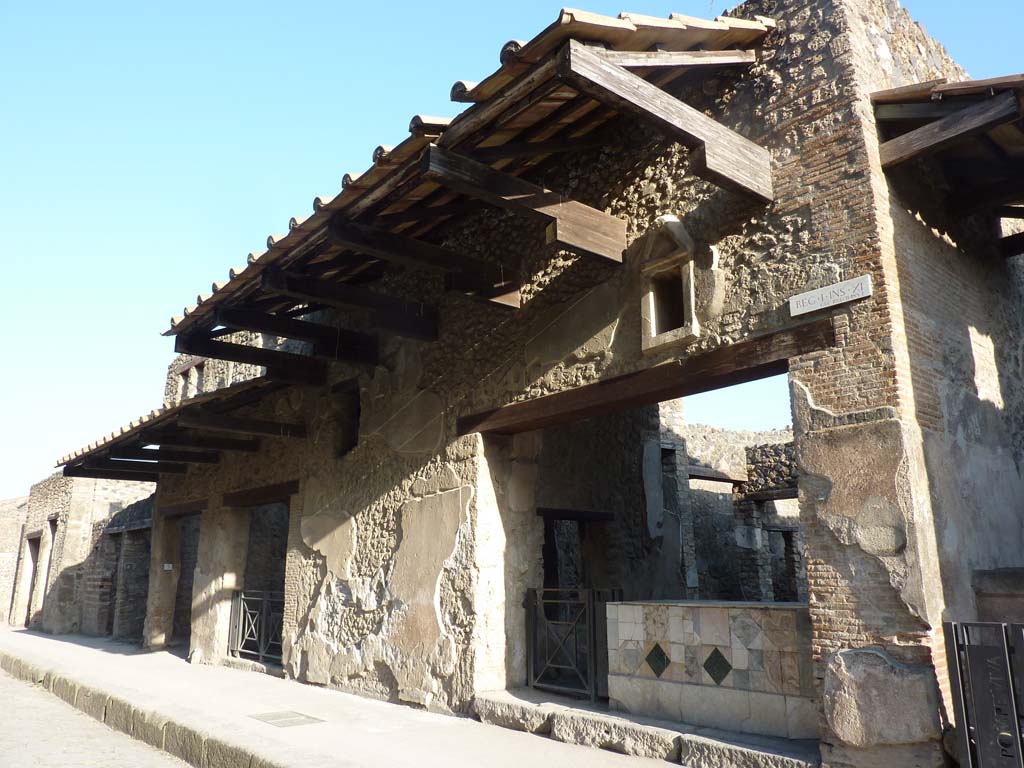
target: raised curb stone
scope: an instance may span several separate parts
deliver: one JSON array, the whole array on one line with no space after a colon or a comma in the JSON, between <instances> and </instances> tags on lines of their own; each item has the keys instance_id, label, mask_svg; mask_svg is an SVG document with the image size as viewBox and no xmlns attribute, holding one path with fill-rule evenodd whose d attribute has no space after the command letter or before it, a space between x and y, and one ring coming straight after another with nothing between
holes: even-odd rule
<instances>
[{"instance_id":1,"label":"raised curb stone","mask_svg":"<svg viewBox=\"0 0 1024 768\"><path fill-rule=\"evenodd\" d=\"M205 743L207 735L189 726L171 721L167 721L163 730L163 750L198 768L203 768L203 756Z\"/></svg>"},{"instance_id":2,"label":"raised curb stone","mask_svg":"<svg viewBox=\"0 0 1024 768\"><path fill-rule=\"evenodd\" d=\"M111 696L99 690L86 685L80 685L75 705L79 710L102 723L105 722L106 707Z\"/></svg>"},{"instance_id":3,"label":"raised curb stone","mask_svg":"<svg viewBox=\"0 0 1024 768\"><path fill-rule=\"evenodd\" d=\"M472 705L472 713L483 723L526 732L540 734L550 734L552 715L563 708L558 705L543 703L539 704L519 699L503 691L476 696Z\"/></svg>"},{"instance_id":4,"label":"raised curb stone","mask_svg":"<svg viewBox=\"0 0 1024 768\"><path fill-rule=\"evenodd\" d=\"M553 714L551 720L551 737L564 743L586 745L634 756L654 758L673 761L678 760L680 752L679 739L681 734L670 730L632 723L623 719L599 714L565 710Z\"/></svg>"}]
</instances>

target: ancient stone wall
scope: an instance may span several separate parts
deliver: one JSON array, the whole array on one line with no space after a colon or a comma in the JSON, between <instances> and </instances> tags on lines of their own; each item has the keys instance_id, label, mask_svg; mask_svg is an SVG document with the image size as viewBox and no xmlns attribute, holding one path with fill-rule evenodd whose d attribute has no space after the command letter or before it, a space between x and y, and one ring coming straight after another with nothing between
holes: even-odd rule
<instances>
[{"instance_id":1,"label":"ancient stone wall","mask_svg":"<svg viewBox=\"0 0 1024 768\"><path fill-rule=\"evenodd\" d=\"M794 443L792 441L783 443L770 443L746 447L746 471L747 481L738 489L741 495L770 490L778 490L797 487L797 472Z\"/></svg>"},{"instance_id":2,"label":"ancient stone wall","mask_svg":"<svg viewBox=\"0 0 1024 768\"><path fill-rule=\"evenodd\" d=\"M5 620L8 616L13 598L19 551L24 527L27 515L27 506L28 496L0 501L0 621Z\"/></svg>"},{"instance_id":3,"label":"ancient stone wall","mask_svg":"<svg viewBox=\"0 0 1024 768\"><path fill-rule=\"evenodd\" d=\"M180 545L178 563L178 578L175 592L171 633L171 638L186 640L190 637L191 629L192 597L195 571L198 560L198 551L200 532L200 517L195 515L182 518L177 524L180 536Z\"/></svg>"},{"instance_id":4,"label":"ancient stone wall","mask_svg":"<svg viewBox=\"0 0 1024 768\"><path fill-rule=\"evenodd\" d=\"M150 529L143 529L128 530L121 534L121 549L117 574L116 596L111 631L112 637L116 639L137 641L142 639L148 593L150 558Z\"/></svg>"}]
</instances>

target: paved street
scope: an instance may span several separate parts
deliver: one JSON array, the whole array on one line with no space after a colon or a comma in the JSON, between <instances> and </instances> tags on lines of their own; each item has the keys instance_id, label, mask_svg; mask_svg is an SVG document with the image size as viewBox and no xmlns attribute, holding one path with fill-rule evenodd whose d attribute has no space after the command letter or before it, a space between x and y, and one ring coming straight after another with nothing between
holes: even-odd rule
<instances>
[{"instance_id":1,"label":"paved street","mask_svg":"<svg viewBox=\"0 0 1024 768\"><path fill-rule=\"evenodd\" d=\"M19 681L0 671L0 701L4 704L0 719L0 768L186 768L186 764L156 749L113 730L75 709L41 688Z\"/></svg>"},{"instance_id":2,"label":"paved street","mask_svg":"<svg viewBox=\"0 0 1024 768\"><path fill-rule=\"evenodd\" d=\"M371 768L384 765L394 768L521 768L525 765L543 765L561 768L655 768L659 763L482 724L474 720L431 713L253 673L189 663L169 653L141 651L137 646L78 636L52 636L31 632L0 629L0 652L48 671L56 679L103 692L168 723L164 747L181 749L194 733L199 747L218 751L218 766L250 765L244 751L258 756L266 764L281 768ZM43 766L106 768L110 766L183 766L78 714L45 690L13 688L21 696L28 694L41 713L46 705L89 732L96 747L91 751L86 736L80 753L63 753L57 734L70 734L70 744L78 743L77 730L65 729L61 719L26 714L35 709L4 706L0 722L0 768ZM128 756L127 745L141 751L118 762L108 755ZM21 682L5 678L4 686L24 686ZM6 689L0 689L0 703L7 704Z\"/></svg>"}]
</instances>

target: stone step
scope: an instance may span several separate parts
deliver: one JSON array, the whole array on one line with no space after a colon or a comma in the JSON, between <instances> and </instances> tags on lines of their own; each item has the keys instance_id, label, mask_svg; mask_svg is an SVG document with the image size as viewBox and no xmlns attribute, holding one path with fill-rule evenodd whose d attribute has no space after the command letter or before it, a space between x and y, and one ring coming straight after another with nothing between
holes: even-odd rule
<instances>
[{"instance_id":1,"label":"stone step","mask_svg":"<svg viewBox=\"0 0 1024 768\"><path fill-rule=\"evenodd\" d=\"M546 736L566 743L584 745L635 756L666 760L692 768L815 768L820 767L820 754L817 741L793 740L736 733L610 712L598 705L528 689L517 689L478 694L474 699L473 714L484 723Z\"/></svg>"}]
</instances>

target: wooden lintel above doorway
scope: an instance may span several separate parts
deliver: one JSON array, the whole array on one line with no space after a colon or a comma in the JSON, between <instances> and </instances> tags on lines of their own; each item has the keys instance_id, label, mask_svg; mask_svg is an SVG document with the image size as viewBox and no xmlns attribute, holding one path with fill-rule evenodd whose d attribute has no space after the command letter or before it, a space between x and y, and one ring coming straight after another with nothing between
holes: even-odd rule
<instances>
[{"instance_id":1,"label":"wooden lintel above doorway","mask_svg":"<svg viewBox=\"0 0 1024 768\"><path fill-rule=\"evenodd\" d=\"M775 333L757 337L704 353L654 366L647 369L557 393L512 404L490 411L461 417L458 421L458 433L462 435L474 433L514 434L569 423L750 381L787 372L790 358L831 347L835 342L832 318L825 317Z\"/></svg>"}]
</instances>

